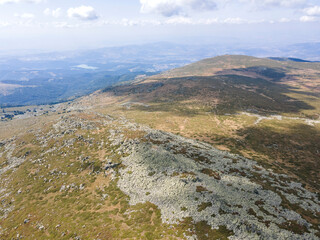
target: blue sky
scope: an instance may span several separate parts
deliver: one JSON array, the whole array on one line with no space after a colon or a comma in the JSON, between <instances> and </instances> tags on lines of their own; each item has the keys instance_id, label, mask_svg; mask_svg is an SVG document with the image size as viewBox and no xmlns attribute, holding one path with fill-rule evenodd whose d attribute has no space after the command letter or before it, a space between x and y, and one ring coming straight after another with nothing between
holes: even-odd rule
<instances>
[{"instance_id":1,"label":"blue sky","mask_svg":"<svg viewBox=\"0 0 320 240\"><path fill-rule=\"evenodd\" d=\"M63 0L0 0L0 51L24 49L56 50L81 49L94 48L108 46L161 41L168 41L186 43L223 43L244 45L261 46L277 44L320 41L320 0L139 0L120 0L116 1L100 0Z\"/></svg>"}]
</instances>

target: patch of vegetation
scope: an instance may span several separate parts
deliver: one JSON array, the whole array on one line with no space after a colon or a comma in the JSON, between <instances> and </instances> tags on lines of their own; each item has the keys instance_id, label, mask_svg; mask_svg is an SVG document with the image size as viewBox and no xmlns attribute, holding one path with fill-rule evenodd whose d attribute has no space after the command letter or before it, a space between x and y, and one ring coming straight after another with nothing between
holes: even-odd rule
<instances>
[{"instance_id":1,"label":"patch of vegetation","mask_svg":"<svg viewBox=\"0 0 320 240\"><path fill-rule=\"evenodd\" d=\"M279 166L294 175L298 177L300 181L307 183L317 189L319 188L319 183L317 180L319 177L319 173L317 170L319 156L318 149L320 149L320 130L316 127L300 124L276 123L271 122L261 127L250 127L239 131L239 135L245 137L245 148L266 156Z\"/></svg>"},{"instance_id":2,"label":"patch of vegetation","mask_svg":"<svg viewBox=\"0 0 320 240\"><path fill-rule=\"evenodd\" d=\"M196 192L204 192L209 190L202 186L197 186L196 188Z\"/></svg>"},{"instance_id":3,"label":"patch of vegetation","mask_svg":"<svg viewBox=\"0 0 320 240\"><path fill-rule=\"evenodd\" d=\"M216 172L211 169L210 169L205 168L201 170L202 173L207 175L211 177L213 177L217 180L221 180L221 178L219 174L219 173Z\"/></svg>"},{"instance_id":4,"label":"patch of vegetation","mask_svg":"<svg viewBox=\"0 0 320 240\"><path fill-rule=\"evenodd\" d=\"M227 240L228 238L228 237L233 235L233 231L229 230L224 226L220 226L219 229L213 229L204 221L202 221L195 224L195 231L197 235L199 240L216 240L220 239L223 240Z\"/></svg>"},{"instance_id":5,"label":"patch of vegetation","mask_svg":"<svg viewBox=\"0 0 320 240\"><path fill-rule=\"evenodd\" d=\"M212 205L212 203L210 202L204 202L198 205L198 212L200 212L204 210L208 207L211 207Z\"/></svg>"},{"instance_id":6,"label":"patch of vegetation","mask_svg":"<svg viewBox=\"0 0 320 240\"><path fill-rule=\"evenodd\" d=\"M300 235L304 233L309 232L306 226L301 225L299 224L295 221L289 221L282 223L283 224L277 225L282 229L283 229L294 232L296 234L300 234Z\"/></svg>"}]
</instances>

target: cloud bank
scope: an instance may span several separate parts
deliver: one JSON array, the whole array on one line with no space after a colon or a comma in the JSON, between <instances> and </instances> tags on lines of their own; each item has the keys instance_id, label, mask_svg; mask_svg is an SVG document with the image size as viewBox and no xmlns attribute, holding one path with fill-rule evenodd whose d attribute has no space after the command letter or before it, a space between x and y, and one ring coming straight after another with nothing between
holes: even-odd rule
<instances>
[{"instance_id":1,"label":"cloud bank","mask_svg":"<svg viewBox=\"0 0 320 240\"><path fill-rule=\"evenodd\" d=\"M86 21L95 20L99 18L94 8L90 6L81 6L79 7L73 8L69 8L67 13L69 18L74 18Z\"/></svg>"},{"instance_id":2,"label":"cloud bank","mask_svg":"<svg viewBox=\"0 0 320 240\"><path fill-rule=\"evenodd\" d=\"M302 8L307 6L309 0L140 0L141 9L140 9L142 13L150 13L159 14L163 16L168 17L186 15L190 12L201 11L209 11L216 10L218 6L223 6L233 4L239 4L246 5L252 8L257 9L264 10L274 8Z\"/></svg>"},{"instance_id":3,"label":"cloud bank","mask_svg":"<svg viewBox=\"0 0 320 240\"><path fill-rule=\"evenodd\" d=\"M302 16L300 19L301 22L312 22L316 21L316 18L311 16Z\"/></svg>"},{"instance_id":4,"label":"cloud bank","mask_svg":"<svg viewBox=\"0 0 320 240\"><path fill-rule=\"evenodd\" d=\"M284 7L291 8L300 7L306 4L307 2L307 0L238 0L238 1L246 3L250 3L260 8L271 7Z\"/></svg>"},{"instance_id":5,"label":"cloud bank","mask_svg":"<svg viewBox=\"0 0 320 240\"><path fill-rule=\"evenodd\" d=\"M21 3L40 3L44 1L42 0L0 0L0 5L5 4Z\"/></svg>"},{"instance_id":6,"label":"cloud bank","mask_svg":"<svg viewBox=\"0 0 320 240\"><path fill-rule=\"evenodd\" d=\"M304 11L301 11L307 15L300 17L300 21L303 22L312 22L319 21L320 19L320 6L316 5L310 7L308 7L302 10Z\"/></svg>"},{"instance_id":7,"label":"cloud bank","mask_svg":"<svg viewBox=\"0 0 320 240\"><path fill-rule=\"evenodd\" d=\"M179 15L183 15L187 13L189 11L211 11L216 9L217 7L216 2L212 0L140 0L141 8L141 12L144 13L153 13L160 14L166 17L169 17Z\"/></svg>"},{"instance_id":8,"label":"cloud bank","mask_svg":"<svg viewBox=\"0 0 320 240\"><path fill-rule=\"evenodd\" d=\"M320 16L320 6L312 6L314 7L305 8L304 11L308 16Z\"/></svg>"}]
</instances>

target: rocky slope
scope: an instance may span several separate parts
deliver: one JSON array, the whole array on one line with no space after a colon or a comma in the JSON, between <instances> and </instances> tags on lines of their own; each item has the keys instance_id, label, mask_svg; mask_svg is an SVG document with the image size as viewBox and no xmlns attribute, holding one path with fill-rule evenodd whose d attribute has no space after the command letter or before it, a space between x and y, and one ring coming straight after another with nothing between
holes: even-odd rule
<instances>
[{"instance_id":1,"label":"rocky slope","mask_svg":"<svg viewBox=\"0 0 320 240\"><path fill-rule=\"evenodd\" d=\"M110 185L112 181L127 197L128 204L133 206L149 203L154 204L160 211L162 224L175 226L187 221L191 225L182 231L186 239L201 239L201 234L195 230L198 223L206 224L211 229L224 229L224 237L231 239L316 239L319 232L318 226L310 219L317 217L320 211L319 200L317 195L305 189L300 183L294 182L287 176L262 167L256 161L247 159L241 156L218 150L207 144L133 123L123 118L116 119L100 114L92 112L88 114L80 113L61 117L45 134L39 131L32 132L32 141L21 143L21 138L14 138L1 143L1 153L3 161L1 171L1 213L2 238L13 236L30 239L32 235L24 234L24 227L28 225L37 232L52 237L60 230L40 221L48 212L37 213L37 221L33 219L32 203L18 198L33 198L32 194L41 195L40 199L48 199L42 205L46 206L52 199L55 203L59 196L77 194L81 198L81 192L89 192L89 188L97 181ZM15 228L10 228L8 222L13 221L22 209L29 211L21 223L17 222ZM110 192L102 187L100 206L104 207L109 205ZM90 150L104 153L102 159L94 161ZM83 174L94 177L91 184L85 181ZM34 148L18 149L25 144L35 144ZM127 209L123 212L130 219L132 212ZM79 152L80 145L88 146L84 151ZM65 225L64 220L60 218L60 223L54 226ZM68 208L74 208L73 203L68 203ZM70 237L66 231L60 235ZM42 188L35 194L36 186ZM76 169L70 170L72 165L77 165ZM212 233L212 237L221 236ZM67 165L66 158L71 162ZM68 182L75 177L74 182ZM23 176L20 171L26 172ZM36 185L42 182L43 186ZM86 239L91 237L81 236ZM90 136L94 132L96 136Z\"/></svg>"},{"instance_id":2,"label":"rocky slope","mask_svg":"<svg viewBox=\"0 0 320 240\"><path fill-rule=\"evenodd\" d=\"M220 151L206 144L159 131L147 130L141 142L128 146L124 145L124 151L130 154L121 161L126 167L120 170L120 179L117 186L130 197L130 204L150 202L158 206L161 211L162 221L170 224L182 222L185 218L191 217L193 222L207 222L212 228L217 229L221 226L225 226L235 234L229 239L315 239L316 229L298 213L283 203L295 204L297 209L304 210L315 216L320 210L319 201L316 194L310 192L303 188L300 183L292 182L288 176L281 174L277 174L260 166L257 162L235 155ZM192 236L188 239L196 239L196 236Z\"/></svg>"}]
</instances>

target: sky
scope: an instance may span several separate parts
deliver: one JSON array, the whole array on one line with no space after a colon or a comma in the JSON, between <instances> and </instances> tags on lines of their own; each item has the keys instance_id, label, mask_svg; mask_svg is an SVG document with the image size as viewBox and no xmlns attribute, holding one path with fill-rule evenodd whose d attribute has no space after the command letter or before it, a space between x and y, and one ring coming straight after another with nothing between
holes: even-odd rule
<instances>
[{"instance_id":1,"label":"sky","mask_svg":"<svg viewBox=\"0 0 320 240\"><path fill-rule=\"evenodd\" d=\"M102 47L163 41L192 44L235 44L255 47L306 42L320 42L320 0L116 0L27 0L0 0L0 52L11 51L36 50L61 50L92 49Z\"/></svg>"}]
</instances>

